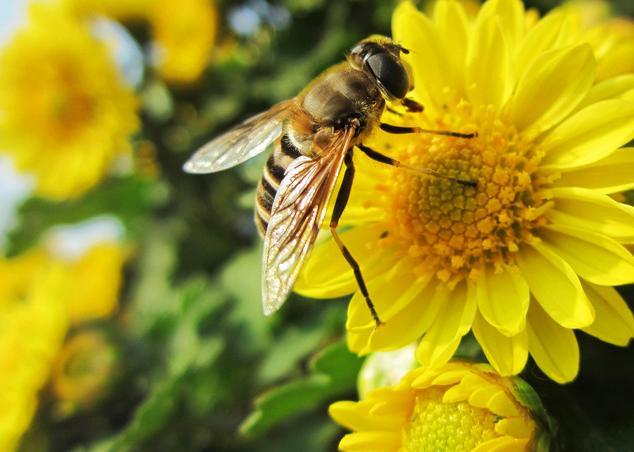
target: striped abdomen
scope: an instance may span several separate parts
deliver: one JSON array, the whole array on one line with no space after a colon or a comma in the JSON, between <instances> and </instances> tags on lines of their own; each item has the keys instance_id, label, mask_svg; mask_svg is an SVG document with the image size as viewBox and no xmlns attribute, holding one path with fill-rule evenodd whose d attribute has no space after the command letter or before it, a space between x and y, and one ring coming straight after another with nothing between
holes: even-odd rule
<instances>
[{"instance_id":1,"label":"striped abdomen","mask_svg":"<svg viewBox=\"0 0 634 452\"><path fill-rule=\"evenodd\" d=\"M298 157L302 155L295 145L291 142L286 133L276 144L264 167L263 174L259 182L256 192L256 198L255 221L258 231L262 237L264 236L269 222L271 210L276 194L288 166Z\"/></svg>"}]
</instances>

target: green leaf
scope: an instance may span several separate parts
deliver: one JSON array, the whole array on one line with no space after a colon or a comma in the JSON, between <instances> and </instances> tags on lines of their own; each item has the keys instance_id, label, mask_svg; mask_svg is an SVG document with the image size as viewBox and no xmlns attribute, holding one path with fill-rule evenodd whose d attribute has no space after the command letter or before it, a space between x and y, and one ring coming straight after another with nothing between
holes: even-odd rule
<instances>
[{"instance_id":1,"label":"green leaf","mask_svg":"<svg viewBox=\"0 0 634 452\"><path fill-rule=\"evenodd\" d=\"M298 414L312 409L332 399L341 394L352 391L355 387L357 375L363 360L348 351L345 342L341 341L330 345L316 355L309 365L310 375L273 388L260 396L255 403L255 409L241 425L239 430L246 435L258 435L262 434L278 424Z\"/></svg>"},{"instance_id":2,"label":"green leaf","mask_svg":"<svg viewBox=\"0 0 634 452\"><path fill-rule=\"evenodd\" d=\"M177 315L178 322L168 348L170 371L176 374L196 368L203 368L209 366L218 355L218 346L216 338L208 338L202 335L201 326L205 319L215 314L224 299L222 292L203 279L192 279L180 290L181 294L179 303L180 311Z\"/></svg>"},{"instance_id":3,"label":"green leaf","mask_svg":"<svg viewBox=\"0 0 634 452\"><path fill-rule=\"evenodd\" d=\"M260 382L269 384L290 374L301 360L315 350L331 336L341 331L341 319L345 317L345 307L341 304L325 303L326 309L321 310L319 315L311 316L307 319L294 324L284 329L268 348L260 367L258 374Z\"/></svg>"},{"instance_id":4,"label":"green leaf","mask_svg":"<svg viewBox=\"0 0 634 452\"><path fill-rule=\"evenodd\" d=\"M257 244L247 251L238 254L234 259L227 263L220 276L221 285L225 292L231 296L235 302L233 303L230 321L243 329L244 336L243 341L248 343L255 350L260 350L268 346L271 340L271 336L268 319L264 315L262 310L260 281L261 269L261 243Z\"/></svg>"},{"instance_id":5,"label":"green leaf","mask_svg":"<svg viewBox=\"0 0 634 452\"><path fill-rule=\"evenodd\" d=\"M176 411L177 403L187 386L187 374L190 370L189 366L181 366L155 385L146 398L138 407L134 414L132 419L123 430L116 435L94 445L87 449L91 452L123 452L141 450L139 446L146 440L151 438L161 430L169 421ZM221 353L223 341L219 338L214 338L206 344L206 354L208 358L216 357Z\"/></svg>"},{"instance_id":6,"label":"green leaf","mask_svg":"<svg viewBox=\"0 0 634 452\"><path fill-rule=\"evenodd\" d=\"M271 452L288 451L317 452L332 451L333 441L339 429L337 425L321 413L314 413L314 414L302 416L294 418L284 430L284 435L270 435L264 440L255 442L248 450L255 452Z\"/></svg>"},{"instance_id":7,"label":"green leaf","mask_svg":"<svg viewBox=\"0 0 634 452\"><path fill-rule=\"evenodd\" d=\"M220 355L224 347L224 338L217 336L205 336L201 330L201 323L218 309L222 293L214 290L213 286L201 278L197 278L174 290L169 298L176 300L174 316L174 328L166 346L168 366L166 372L154 385L145 399L137 408L132 419L123 430L113 437L90 448L90 452L123 452L139 450L145 441L153 438L174 416L179 403L189 388L191 379L201 370L208 368Z\"/></svg>"},{"instance_id":8,"label":"green leaf","mask_svg":"<svg viewBox=\"0 0 634 452\"><path fill-rule=\"evenodd\" d=\"M127 310L127 316L129 320L129 330L139 336L145 336L175 316L177 306L176 293L172 287L172 276L177 263L177 246L183 233L183 229L179 223L171 221L166 222L148 229L141 244L140 257L137 262L135 283L131 291L131 302Z\"/></svg>"},{"instance_id":9,"label":"green leaf","mask_svg":"<svg viewBox=\"0 0 634 452\"><path fill-rule=\"evenodd\" d=\"M339 386L346 387L346 390L356 387L356 379L364 359L357 356L349 351L344 340L334 343L321 350L313 359L310 364L310 368L313 372L327 375L331 380L333 386Z\"/></svg>"},{"instance_id":10,"label":"green leaf","mask_svg":"<svg viewBox=\"0 0 634 452\"><path fill-rule=\"evenodd\" d=\"M321 403L328 395L328 391L331 381L326 375L313 375L303 379L295 381L273 389L261 395L255 402L257 408L244 422L240 428L241 432L249 435L263 433L276 424L301 412L308 410Z\"/></svg>"}]
</instances>

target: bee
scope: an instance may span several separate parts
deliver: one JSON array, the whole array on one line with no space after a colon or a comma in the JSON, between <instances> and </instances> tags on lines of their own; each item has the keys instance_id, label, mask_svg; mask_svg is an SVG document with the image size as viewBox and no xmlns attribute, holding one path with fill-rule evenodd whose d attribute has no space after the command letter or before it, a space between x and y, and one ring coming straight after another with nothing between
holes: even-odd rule
<instances>
[{"instance_id":1,"label":"bee","mask_svg":"<svg viewBox=\"0 0 634 452\"><path fill-rule=\"evenodd\" d=\"M382 323L369 294L358 263L343 243L337 231L338 223L349 199L355 172L353 153L356 148L378 162L450 179L431 170L412 168L364 145L363 141L376 126L389 133L414 133L427 132L470 139L475 135L446 131L433 131L412 127L404 127L381 123L380 119L388 101L402 104L408 111L422 111L422 106L405 96L412 89L409 70L401 56L409 51L386 37L371 37L354 46L345 61L328 69L311 82L300 94L246 120L203 146L184 164L187 173L202 174L218 172L235 166L263 152L273 144L273 149L265 165L257 188L255 222L264 242L263 250L262 299L264 313L268 315L279 309L291 291L303 264L307 259L314 244L341 171L345 169L335 201L329 227L334 240L352 269L358 285L377 326ZM472 183L458 180L468 186Z\"/></svg>"}]
</instances>

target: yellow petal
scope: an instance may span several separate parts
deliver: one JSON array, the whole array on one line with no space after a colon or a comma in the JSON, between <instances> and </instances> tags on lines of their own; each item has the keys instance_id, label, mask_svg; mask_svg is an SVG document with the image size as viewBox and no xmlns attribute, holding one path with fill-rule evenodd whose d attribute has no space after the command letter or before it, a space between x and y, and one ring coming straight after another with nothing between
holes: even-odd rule
<instances>
[{"instance_id":1,"label":"yellow petal","mask_svg":"<svg viewBox=\"0 0 634 452\"><path fill-rule=\"evenodd\" d=\"M507 436L501 436L503 437L498 437L480 444L475 448L470 451L472 452L523 452L527 450L529 439L518 439Z\"/></svg>"},{"instance_id":2,"label":"yellow petal","mask_svg":"<svg viewBox=\"0 0 634 452\"><path fill-rule=\"evenodd\" d=\"M634 259L629 251L617 242L598 233L565 226L553 224L545 227L540 233L545 242L578 273L581 277L590 282L601 285L618 285L634 282Z\"/></svg>"},{"instance_id":3,"label":"yellow petal","mask_svg":"<svg viewBox=\"0 0 634 452\"><path fill-rule=\"evenodd\" d=\"M466 91L472 103L486 105L491 104L498 108L505 102L513 88L510 65L510 58L498 17L492 16L485 20L477 22L469 46L466 67Z\"/></svg>"},{"instance_id":4,"label":"yellow petal","mask_svg":"<svg viewBox=\"0 0 634 452\"><path fill-rule=\"evenodd\" d=\"M435 369L429 368L425 368L423 373L418 375L411 381L410 386L416 389L425 389L431 386L434 379L439 375L439 371Z\"/></svg>"},{"instance_id":5,"label":"yellow petal","mask_svg":"<svg viewBox=\"0 0 634 452\"><path fill-rule=\"evenodd\" d=\"M581 104L580 107L584 107L605 100L619 98L631 91L634 90L634 74L624 74L600 82L594 85L589 91L586 97Z\"/></svg>"},{"instance_id":6,"label":"yellow petal","mask_svg":"<svg viewBox=\"0 0 634 452\"><path fill-rule=\"evenodd\" d=\"M434 322L422 339L416 351L416 357L422 364L433 367L444 364L453 355L459 344L461 337L470 330L476 310L475 297L468 297L466 285L464 283L457 286L442 308Z\"/></svg>"},{"instance_id":7,"label":"yellow petal","mask_svg":"<svg viewBox=\"0 0 634 452\"><path fill-rule=\"evenodd\" d=\"M449 77L453 84L458 90L457 94L462 98L463 94L465 65L469 33L469 28L468 19L464 9L461 3L457 1L439 1L435 3L434 16L434 20L438 28L440 34L444 39L447 53L445 56L448 63L449 72Z\"/></svg>"},{"instance_id":8,"label":"yellow petal","mask_svg":"<svg viewBox=\"0 0 634 452\"><path fill-rule=\"evenodd\" d=\"M634 43L632 39L632 34L630 33L629 39L626 40L619 45L609 51L598 60L597 77L600 81L621 74L634 72Z\"/></svg>"},{"instance_id":9,"label":"yellow petal","mask_svg":"<svg viewBox=\"0 0 634 452\"><path fill-rule=\"evenodd\" d=\"M413 263L408 259L403 259L385 273L377 276L370 280L366 280L367 289L377 314L382 321L387 322L395 315L406 307L426 286L430 278L418 278L411 270ZM363 294L358 289L353 296L350 302L350 314L348 322L349 329L365 328L374 327L375 323Z\"/></svg>"},{"instance_id":10,"label":"yellow petal","mask_svg":"<svg viewBox=\"0 0 634 452\"><path fill-rule=\"evenodd\" d=\"M514 66L518 72L517 77L523 76L526 70L530 67L537 57L546 52L555 48L567 45L575 31L574 21L570 19L570 15L566 14L559 10L553 10L528 31L520 43L514 58Z\"/></svg>"},{"instance_id":11,"label":"yellow petal","mask_svg":"<svg viewBox=\"0 0 634 452\"><path fill-rule=\"evenodd\" d=\"M357 402L349 401L340 401L329 405L328 412L331 418L341 425L350 430L370 430L380 428L372 416L368 416L364 410L359 409L359 405Z\"/></svg>"},{"instance_id":12,"label":"yellow petal","mask_svg":"<svg viewBox=\"0 0 634 452\"><path fill-rule=\"evenodd\" d=\"M524 329L526 313L528 309L530 292L528 285L517 269L506 266L502 266L498 272L494 272L490 267L481 272L480 276L476 283L478 307L481 314L490 324L506 336L513 336Z\"/></svg>"},{"instance_id":13,"label":"yellow petal","mask_svg":"<svg viewBox=\"0 0 634 452\"><path fill-rule=\"evenodd\" d=\"M447 385L453 385L461 381L464 376L470 372L466 369L459 369L457 370L444 372L432 380L432 385L438 385L442 386Z\"/></svg>"},{"instance_id":14,"label":"yellow petal","mask_svg":"<svg viewBox=\"0 0 634 452\"><path fill-rule=\"evenodd\" d=\"M528 347L526 331L524 330L512 337L508 337L502 334L478 314L474 318L473 331L476 338L483 350L489 363L503 376L515 375L523 370L528 356Z\"/></svg>"},{"instance_id":15,"label":"yellow petal","mask_svg":"<svg viewBox=\"0 0 634 452\"><path fill-rule=\"evenodd\" d=\"M477 17L477 22L487 21L491 18L497 18L502 26L503 38L506 42L509 48L515 48L517 44L523 36L525 24L524 4L519 0L489 0L482 5Z\"/></svg>"},{"instance_id":16,"label":"yellow petal","mask_svg":"<svg viewBox=\"0 0 634 452\"><path fill-rule=\"evenodd\" d=\"M384 431L365 431L348 434L343 437L339 444L340 451L365 451L392 450L396 451L401 446L401 433Z\"/></svg>"},{"instance_id":17,"label":"yellow petal","mask_svg":"<svg viewBox=\"0 0 634 452\"><path fill-rule=\"evenodd\" d=\"M444 88L449 85L447 78L449 70L443 41L435 25L423 14L416 9L411 2L406 1L398 5L393 14L392 21L393 38L403 47L415 50L403 58L414 68L419 69L414 72L414 92L419 93L425 101L429 100L432 104L424 107L440 109L445 102L443 96Z\"/></svg>"},{"instance_id":18,"label":"yellow petal","mask_svg":"<svg viewBox=\"0 0 634 452\"><path fill-rule=\"evenodd\" d=\"M531 303L528 315L527 331L529 352L541 370L550 378L559 383L565 383L574 379L578 373L579 365L579 350L577 341L572 330L561 327L550 318L538 303Z\"/></svg>"},{"instance_id":19,"label":"yellow petal","mask_svg":"<svg viewBox=\"0 0 634 452\"><path fill-rule=\"evenodd\" d=\"M469 404L475 407L480 408L486 408L489 400L502 390L498 385L491 384L478 389L477 389L470 395L468 400Z\"/></svg>"},{"instance_id":20,"label":"yellow petal","mask_svg":"<svg viewBox=\"0 0 634 452\"><path fill-rule=\"evenodd\" d=\"M595 320L593 324L583 329L587 333L592 335L604 341L615 345L624 346L628 345L631 338L634 337L634 320L632 312L620 295L614 288L597 286L589 283L584 283L584 288L587 295L595 308L596 314Z\"/></svg>"},{"instance_id":21,"label":"yellow petal","mask_svg":"<svg viewBox=\"0 0 634 452\"><path fill-rule=\"evenodd\" d=\"M471 393L470 391L467 391L459 385L456 385L451 387L443 394L442 401L445 404L457 403L468 399L468 398Z\"/></svg>"},{"instance_id":22,"label":"yellow petal","mask_svg":"<svg viewBox=\"0 0 634 452\"><path fill-rule=\"evenodd\" d=\"M491 397L487 403L487 407L490 411L499 416L506 417L518 416L520 414L511 396L509 396L506 391L501 391Z\"/></svg>"},{"instance_id":23,"label":"yellow petal","mask_svg":"<svg viewBox=\"0 0 634 452\"><path fill-rule=\"evenodd\" d=\"M546 154L541 166L544 169L559 169L580 167L604 158L634 137L634 102L618 99L611 99L591 105L576 113L559 125L544 139L541 148Z\"/></svg>"},{"instance_id":24,"label":"yellow petal","mask_svg":"<svg viewBox=\"0 0 634 452\"><path fill-rule=\"evenodd\" d=\"M585 97L594 79L595 63L591 47L587 43L576 46L553 50L538 56L519 81L513 94L509 99L505 108L506 121L514 125L520 130L524 130L527 135L536 134L549 129L567 117Z\"/></svg>"},{"instance_id":25,"label":"yellow petal","mask_svg":"<svg viewBox=\"0 0 634 452\"><path fill-rule=\"evenodd\" d=\"M585 188L569 187L560 187L550 190L555 202L555 207L547 212L546 217L554 224L561 224L565 226L577 227L606 235L622 243L634 243L634 207L616 201L610 197Z\"/></svg>"},{"instance_id":26,"label":"yellow petal","mask_svg":"<svg viewBox=\"0 0 634 452\"><path fill-rule=\"evenodd\" d=\"M373 351L394 349L408 344L419 338L428 329L435 319L440 309L446 302L449 292L443 285L429 284L420 292L419 296L401 311L397 313L383 324L377 327L369 315L367 306L358 302L355 306L351 301L349 308L346 326L348 333L348 343L350 350L357 353L366 354Z\"/></svg>"},{"instance_id":27,"label":"yellow petal","mask_svg":"<svg viewBox=\"0 0 634 452\"><path fill-rule=\"evenodd\" d=\"M580 168L576 168L571 171L564 170L559 180L554 183L558 186L572 186L583 187L596 190L602 193L610 194L634 188L634 148L621 148L606 157L590 165Z\"/></svg>"},{"instance_id":28,"label":"yellow petal","mask_svg":"<svg viewBox=\"0 0 634 452\"><path fill-rule=\"evenodd\" d=\"M367 348L370 332L364 330L355 332L348 330L346 336L346 341L348 349L352 352L357 354L362 355ZM349 313L348 316L349 319Z\"/></svg>"},{"instance_id":29,"label":"yellow petal","mask_svg":"<svg viewBox=\"0 0 634 452\"><path fill-rule=\"evenodd\" d=\"M370 334L367 351L385 350L399 348L413 342L422 336L434 321L440 308L447 299L447 290L439 289L433 284L429 284L424 290L401 311L391 317L382 325L377 328L373 328Z\"/></svg>"},{"instance_id":30,"label":"yellow petal","mask_svg":"<svg viewBox=\"0 0 634 452\"><path fill-rule=\"evenodd\" d=\"M558 323L567 328L580 328L590 325L594 319L594 311L582 288L581 284L574 270L558 255L542 244L535 243L528 246L524 246L518 254L518 264L521 272L528 283L532 294L551 317Z\"/></svg>"},{"instance_id":31,"label":"yellow petal","mask_svg":"<svg viewBox=\"0 0 634 452\"><path fill-rule=\"evenodd\" d=\"M316 245L309 259L303 268L293 290L304 296L318 298L331 298L340 297L352 293L358 288L351 268L332 239L328 238ZM362 273L366 281L392 267L396 259L387 253L377 252L376 247L376 242L385 230L382 226L373 225L354 228L341 234L342 240L360 265Z\"/></svg>"},{"instance_id":32,"label":"yellow petal","mask_svg":"<svg viewBox=\"0 0 634 452\"><path fill-rule=\"evenodd\" d=\"M381 222L385 220L385 211L377 207L367 207L362 205L350 203L345 209L340 219L339 224L341 226L355 226L353 227L362 226L368 224ZM330 218L331 216L328 212L325 218Z\"/></svg>"},{"instance_id":33,"label":"yellow petal","mask_svg":"<svg viewBox=\"0 0 634 452\"><path fill-rule=\"evenodd\" d=\"M495 424L495 431L502 435L508 435L515 438L528 438L532 432L532 423L527 422L525 418L521 417L510 417L512 418L502 419Z\"/></svg>"},{"instance_id":34,"label":"yellow petal","mask_svg":"<svg viewBox=\"0 0 634 452\"><path fill-rule=\"evenodd\" d=\"M370 414L374 416L380 416L390 418L394 422L399 422L401 426L411 415L407 402L398 398L395 398L391 400L375 403L373 407L370 410ZM395 425L395 429L400 427Z\"/></svg>"}]
</instances>

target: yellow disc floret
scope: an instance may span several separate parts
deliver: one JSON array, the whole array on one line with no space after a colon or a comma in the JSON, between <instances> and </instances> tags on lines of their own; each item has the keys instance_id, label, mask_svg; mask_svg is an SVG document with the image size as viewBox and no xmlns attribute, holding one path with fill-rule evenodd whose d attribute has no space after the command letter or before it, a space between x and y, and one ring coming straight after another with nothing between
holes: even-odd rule
<instances>
[{"instance_id":1,"label":"yellow disc floret","mask_svg":"<svg viewBox=\"0 0 634 452\"><path fill-rule=\"evenodd\" d=\"M443 391L436 389L430 389L416 397L415 407L409 424L404 431L403 438L403 452L437 452L441 451L468 452L480 444L498 436L495 431L495 417L491 412L470 405L466 402L447 404L442 402Z\"/></svg>"},{"instance_id":2,"label":"yellow disc floret","mask_svg":"<svg viewBox=\"0 0 634 452\"><path fill-rule=\"evenodd\" d=\"M385 188L389 192L385 207L391 214L391 225L395 233L393 239L406 245L410 256L420 258L421 265L418 271L424 273L434 270L441 281L455 283L487 263L496 264L508 263L513 260L520 242L529 240L533 230L544 224L545 220L541 215L548 206L544 193L540 189L544 181L536 173L541 156L538 148L519 134L513 126L508 126L499 120L494 109L485 107L472 108L468 102L462 101L454 113L448 114L440 121L440 128L461 131L477 130L477 136L470 138L422 134L402 149L399 158L413 167L433 171L445 177L422 175L412 171L393 171Z\"/></svg>"}]
</instances>

